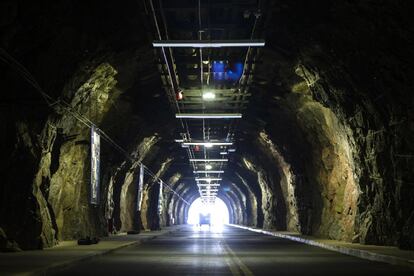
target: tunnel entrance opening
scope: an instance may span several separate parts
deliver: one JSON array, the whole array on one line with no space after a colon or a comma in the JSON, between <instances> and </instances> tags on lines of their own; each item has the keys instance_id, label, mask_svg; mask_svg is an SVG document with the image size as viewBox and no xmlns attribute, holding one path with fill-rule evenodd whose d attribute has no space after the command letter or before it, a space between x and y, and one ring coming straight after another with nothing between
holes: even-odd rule
<instances>
[{"instance_id":1,"label":"tunnel entrance opening","mask_svg":"<svg viewBox=\"0 0 414 276\"><path fill-rule=\"evenodd\" d=\"M189 209L188 213L188 217L187 224L197 225L202 224L218 225L229 224L229 211L226 205L223 200L217 197L214 203L204 203L200 197L194 200ZM209 222L204 218L209 215Z\"/></svg>"}]
</instances>

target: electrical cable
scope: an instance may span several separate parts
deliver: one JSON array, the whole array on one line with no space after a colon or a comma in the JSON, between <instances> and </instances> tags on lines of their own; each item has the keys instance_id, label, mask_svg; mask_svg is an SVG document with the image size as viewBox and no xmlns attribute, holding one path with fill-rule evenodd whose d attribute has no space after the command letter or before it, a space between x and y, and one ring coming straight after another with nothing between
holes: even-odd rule
<instances>
[{"instance_id":1,"label":"electrical cable","mask_svg":"<svg viewBox=\"0 0 414 276\"><path fill-rule=\"evenodd\" d=\"M77 120L89 128L96 125L92 121L75 110L73 108L70 104L63 100L55 100L43 90L37 82L34 77L25 67L2 48L0 46L0 60L1 60L13 68L27 81L33 86L38 93L40 93L43 98L46 102L48 106L56 112L60 112L55 106L59 106L65 110L70 114ZM97 128L98 131L102 138L114 147L123 154L131 162L136 162L140 165L144 166L149 174L157 179L166 185L171 190L182 200L189 205L189 203L183 198L171 187L160 178L155 176L150 169L146 167L143 163L134 158L124 149L117 143L107 134L101 129Z\"/></svg>"},{"instance_id":2,"label":"electrical cable","mask_svg":"<svg viewBox=\"0 0 414 276\"><path fill-rule=\"evenodd\" d=\"M181 111L177 100L175 96L175 92L178 88L179 87L175 87L173 80L173 76L171 72L168 60L165 51L164 47L161 47L161 49L164 61L166 65L170 82L172 89L173 95L169 97L172 98L175 104L176 110L177 108L177 113L181 113ZM154 7L152 0L148 1L150 2L151 11L153 15L154 24L157 32L158 39L162 39L161 33L159 27ZM168 39L168 32L165 18L162 5L162 1L160 0L159 1L160 10L161 14L166 38ZM183 129L186 131L187 139L191 139L189 130L188 125L186 121L180 118L180 122ZM172 61L173 59L171 48L169 50ZM196 164L192 161L192 165L195 170L195 168ZM176 79L176 75L174 73L174 79ZM189 153L191 153L192 149L189 149ZM191 155L189 155L190 160L191 159ZM192 154L194 155L193 151Z\"/></svg>"}]
</instances>

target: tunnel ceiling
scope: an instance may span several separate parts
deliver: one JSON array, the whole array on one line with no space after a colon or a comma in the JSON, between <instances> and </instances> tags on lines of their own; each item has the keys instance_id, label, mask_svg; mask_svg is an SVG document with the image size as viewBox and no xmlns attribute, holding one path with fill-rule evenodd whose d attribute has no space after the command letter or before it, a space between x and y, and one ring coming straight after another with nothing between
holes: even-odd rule
<instances>
[{"instance_id":1,"label":"tunnel ceiling","mask_svg":"<svg viewBox=\"0 0 414 276\"><path fill-rule=\"evenodd\" d=\"M3 1L0 5L0 68L4 81L0 108L2 117L1 196L1 239L25 249L53 246L57 241L91 235L104 235L111 231L154 229L174 223L185 223L189 204L201 194L194 177L222 177L216 194L229 206L231 222L270 229L295 231L326 238L370 244L398 245L402 248L414 248L413 161L414 120L412 22L408 4L403 1L356 2L352 1L210 1L171 1L149 1L116 3L55 1L36 5L19 1ZM111 141L102 138L100 206L92 206L88 203L90 164L90 129L80 118L87 118L108 135ZM152 43L157 40L201 40L265 39L263 48L154 48ZM175 118L175 113L241 113L243 118L195 120ZM190 162L189 159L229 159L224 163L215 163L211 170L225 170L219 174L192 173L206 169L205 162ZM141 161L146 166L141 211L135 210ZM214 142L234 143L206 148L200 145L182 146L182 142ZM215 99L202 99L205 91L215 93ZM170 186L161 187L161 198L158 177Z\"/></svg>"},{"instance_id":2,"label":"tunnel ceiling","mask_svg":"<svg viewBox=\"0 0 414 276\"><path fill-rule=\"evenodd\" d=\"M216 196L220 189L220 184L227 167L228 158L236 149L235 145L238 123L247 105L250 94L249 89L253 79L255 64L259 50L253 41L262 46L265 40L259 40L262 24L260 8L255 1L246 1L242 4L216 3L217 4L199 2L196 6L190 5L183 9L183 2L160 2L156 3L149 2L150 17L156 39L153 44L156 49L161 79L177 120L181 128L175 139L185 150L194 175L194 180L199 190L200 196L205 203L214 203ZM207 47L197 46L201 43L214 43ZM237 46L225 47L226 42ZM191 46L183 46L186 42ZM166 47L161 45L171 45Z\"/></svg>"}]
</instances>

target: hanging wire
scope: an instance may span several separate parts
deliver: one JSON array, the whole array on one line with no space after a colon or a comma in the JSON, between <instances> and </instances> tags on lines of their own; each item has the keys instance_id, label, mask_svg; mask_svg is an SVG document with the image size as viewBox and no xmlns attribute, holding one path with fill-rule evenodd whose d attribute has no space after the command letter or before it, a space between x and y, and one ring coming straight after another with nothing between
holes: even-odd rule
<instances>
[{"instance_id":1,"label":"hanging wire","mask_svg":"<svg viewBox=\"0 0 414 276\"><path fill-rule=\"evenodd\" d=\"M2 48L0 48L0 60L7 64L12 68L16 70L27 82L33 86L35 90L40 94L50 108L51 108L57 112L59 112L57 106L65 110L70 114L77 120L89 128L96 125L90 120L81 114L76 110L67 102L61 99L55 100L43 90L34 77L25 67ZM183 198L169 185L163 181L160 177L156 177L154 173L141 162L136 158L132 157L126 150L117 143L106 133L101 129L97 128L98 133L100 134L102 138L110 144L116 149L123 154L124 154L128 161L132 162L136 162L146 168L148 174L162 182L164 184L175 194L184 202L189 205L189 203Z\"/></svg>"},{"instance_id":2,"label":"hanging wire","mask_svg":"<svg viewBox=\"0 0 414 276\"><path fill-rule=\"evenodd\" d=\"M166 183L161 179L154 174L149 168L144 165L143 164L144 170L144 172L148 172L146 173L151 176L154 180L152 181L158 180L164 185L185 203L188 205L190 205L190 203L186 200L178 193L168 184Z\"/></svg>"},{"instance_id":3,"label":"hanging wire","mask_svg":"<svg viewBox=\"0 0 414 276\"><path fill-rule=\"evenodd\" d=\"M169 62L166 55L164 47L161 47L162 54L167 70L170 82L172 89L172 96L169 97L173 98L177 113L181 113L180 107L177 100L175 96L175 91L179 88L175 86L173 80L173 75L170 69ZM162 37L160 30L153 3L153 0L150 0L149 3L150 3L151 11L153 15L154 24L157 32L157 36L160 41ZM186 137L182 137L182 138L190 141L191 137L188 125L186 120L179 118L182 127L185 132ZM164 14L161 0L158 1L160 7L160 11L164 28L166 39L168 39L168 33L166 21ZM190 159L194 157L194 153L190 147L187 151ZM172 60L173 60L171 48L169 48L170 55ZM195 162L191 162L194 170L196 167ZM174 77L176 77L175 75L174 73Z\"/></svg>"},{"instance_id":4,"label":"hanging wire","mask_svg":"<svg viewBox=\"0 0 414 276\"><path fill-rule=\"evenodd\" d=\"M241 77L238 82L237 86L237 90L240 94L241 93L242 85L246 77L245 72L246 74L246 68L248 65L249 57L252 50L252 47L249 46L246 52L243 69ZM226 139L230 139L230 136L234 133L237 128L239 124L239 121L237 121L233 120L229 125L228 133ZM255 18L255 19L251 32L250 37L251 41L254 37L257 25L260 17L261 17L259 12L258 14L254 14ZM260 10L262 2L258 0L258 6ZM243 106L243 104L240 105ZM241 110L238 111L241 112Z\"/></svg>"}]
</instances>

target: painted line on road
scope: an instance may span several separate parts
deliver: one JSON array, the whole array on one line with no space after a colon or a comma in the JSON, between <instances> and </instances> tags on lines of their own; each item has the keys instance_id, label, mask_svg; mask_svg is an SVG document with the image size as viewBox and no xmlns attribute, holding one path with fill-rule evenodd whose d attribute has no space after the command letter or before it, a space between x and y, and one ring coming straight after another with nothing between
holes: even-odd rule
<instances>
[{"instance_id":1,"label":"painted line on road","mask_svg":"<svg viewBox=\"0 0 414 276\"><path fill-rule=\"evenodd\" d=\"M248 276L252 276L254 275L252 271L242 262L240 258L238 258L234 251L226 244L224 242L224 245L227 251L231 254L233 258L236 262L243 273L244 275Z\"/></svg>"},{"instance_id":2,"label":"painted line on road","mask_svg":"<svg viewBox=\"0 0 414 276\"><path fill-rule=\"evenodd\" d=\"M228 263L230 269L233 275L239 275L252 276L254 275L252 271L242 262L240 258L238 258L235 252L226 244L224 240L222 240L221 243L225 253L229 255L231 259L230 264ZM237 263L237 268L235 268L234 262L236 265ZM240 270L242 273L241 275L239 272ZM237 273L233 271L235 270L238 272Z\"/></svg>"},{"instance_id":3,"label":"painted line on road","mask_svg":"<svg viewBox=\"0 0 414 276\"><path fill-rule=\"evenodd\" d=\"M220 240L219 243L219 245L223 252L225 261L229 268L232 275L235 276L241 276L241 275L237 266L230 255L226 248L224 241L225 240Z\"/></svg>"}]
</instances>

